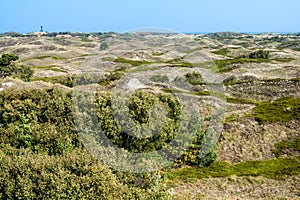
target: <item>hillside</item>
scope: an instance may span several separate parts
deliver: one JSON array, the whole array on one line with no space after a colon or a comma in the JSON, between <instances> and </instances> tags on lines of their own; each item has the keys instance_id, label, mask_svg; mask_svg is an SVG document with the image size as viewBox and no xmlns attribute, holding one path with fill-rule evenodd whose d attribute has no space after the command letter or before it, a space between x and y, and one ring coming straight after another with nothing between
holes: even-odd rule
<instances>
[{"instance_id":1,"label":"hillside","mask_svg":"<svg viewBox=\"0 0 300 200\"><path fill-rule=\"evenodd\" d=\"M15 54L19 58L12 63L17 68L25 67L32 70L33 74L24 79L22 75L25 71L0 78L0 157L2 174L0 176L0 199L9 199L20 197L25 199L45 197L49 194L53 199L73 197L80 199L101 197L105 199L167 199L300 199L300 192L300 66L300 36L295 34L256 34L218 33L201 35L193 34L168 34L138 33L126 34L106 33L67 38L45 37L22 37L0 36L0 54ZM110 146L106 147L109 155L97 154L92 142L94 118L112 142L120 148L135 153L146 153L162 149L175 139L177 147L168 149L173 156L165 156L173 162L160 168L157 163L149 161L137 167L139 159L125 167L119 163L122 159L118 157L109 157ZM138 129L141 135L128 137L117 125L133 130L134 125L130 125L129 121L139 124ZM177 138L176 134L178 130L189 136L195 132L194 138L190 138L183 142ZM132 100L126 102L129 108L113 107L123 103L126 94L132 94ZM131 114L114 123L117 114L123 115L127 112ZM189 151L179 151L183 156L172 157L182 148ZM130 156L124 159L125 164L130 161ZM144 169L156 169L145 173ZM58 181L59 188L52 184ZM89 113L95 110L96 116ZM195 112L198 119L192 118ZM144 173L133 174L127 171ZM120 168L127 172L118 172Z\"/></svg>"}]
</instances>

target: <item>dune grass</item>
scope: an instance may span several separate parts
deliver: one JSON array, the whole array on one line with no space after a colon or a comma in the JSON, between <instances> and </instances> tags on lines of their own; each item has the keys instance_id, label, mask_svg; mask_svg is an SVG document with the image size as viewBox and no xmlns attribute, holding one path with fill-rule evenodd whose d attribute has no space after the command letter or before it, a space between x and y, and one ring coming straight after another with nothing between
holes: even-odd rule
<instances>
[{"instance_id":1,"label":"dune grass","mask_svg":"<svg viewBox=\"0 0 300 200\"><path fill-rule=\"evenodd\" d=\"M224 162L218 162L214 163L208 167L204 167L200 168L192 167L183 168L175 170L164 175L165 181L170 185L177 183L181 181L187 181L192 182L202 178L217 177L227 177L232 175L241 176L263 176L267 178L274 179L281 179L287 176L296 175L300 174L300 157L298 157L293 159L289 158L279 158L270 160L258 161L250 161L238 163L234 165Z\"/></svg>"},{"instance_id":2,"label":"dune grass","mask_svg":"<svg viewBox=\"0 0 300 200\"><path fill-rule=\"evenodd\" d=\"M59 66L32 66L31 68L35 69L48 70L54 71L57 72L67 72L59 68Z\"/></svg>"},{"instance_id":3,"label":"dune grass","mask_svg":"<svg viewBox=\"0 0 300 200\"><path fill-rule=\"evenodd\" d=\"M216 51L211 52L218 55L226 56L229 55L227 54L231 52L226 48L221 49Z\"/></svg>"},{"instance_id":4,"label":"dune grass","mask_svg":"<svg viewBox=\"0 0 300 200\"><path fill-rule=\"evenodd\" d=\"M215 64L219 70L220 73L228 72L233 70L237 68L238 67L237 64L254 63L263 63L278 62L289 62L295 59L291 58L276 58L272 59L260 58L233 58L231 59L219 60L215 60Z\"/></svg>"},{"instance_id":5,"label":"dune grass","mask_svg":"<svg viewBox=\"0 0 300 200\"><path fill-rule=\"evenodd\" d=\"M300 119L300 98L284 97L272 102L261 102L257 104L253 111L253 115L256 121L260 123L261 124L265 123L280 122L288 122L295 119Z\"/></svg>"}]
</instances>

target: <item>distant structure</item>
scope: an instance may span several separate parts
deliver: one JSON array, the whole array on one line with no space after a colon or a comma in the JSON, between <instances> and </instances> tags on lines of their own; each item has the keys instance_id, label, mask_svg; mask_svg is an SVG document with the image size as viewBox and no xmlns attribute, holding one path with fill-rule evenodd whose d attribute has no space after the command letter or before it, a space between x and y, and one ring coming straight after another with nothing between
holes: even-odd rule
<instances>
[{"instance_id":1,"label":"distant structure","mask_svg":"<svg viewBox=\"0 0 300 200\"><path fill-rule=\"evenodd\" d=\"M60 34L56 35L56 38L72 38L72 35L68 34Z\"/></svg>"},{"instance_id":2,"label":"distant structure","mask_svg":"<svg viewBox=\"0 0 300 200\"><path fill-rule=\"evenodd\" d=\"M44 32L43 27L44 26L40 26L40 31L38 32L32 32L31 35L39 37L41 37L48 34L46 33L48 32Z\"/></svg>"}]
</instances>

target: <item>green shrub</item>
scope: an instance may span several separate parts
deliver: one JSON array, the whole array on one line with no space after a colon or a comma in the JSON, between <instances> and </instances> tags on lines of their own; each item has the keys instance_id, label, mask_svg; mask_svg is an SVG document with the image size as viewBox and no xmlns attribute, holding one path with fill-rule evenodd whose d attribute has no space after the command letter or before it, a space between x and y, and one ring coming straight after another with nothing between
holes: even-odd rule
<instances>
[{"instance_id":1,"label":"green shrub","mask_svg":"<svg viewBox=\"0 0 300 200\"><path fill-rule=\"evenodd\" d=\"M180 105L178 101L170 95L164 94L156 95L140 91L133 95L128 103L129 111L131 117L135 123L141 126L144 124L150 124L146 129L137 130L135 131L142 131L136 134L150 134L145 138L136 138L122 131L117 125L114 119L111 106L111 93L99 93L96 99L97 114L100 126L110 140L112 142L120 147L133 152L150 152L162 148L169 141L173 139L178 128L180 116ZM150 114L155 117L156 113L150 113L150 108L156 104L160 104L168 111L168 115L166 122L168 125L161 128L158 133L153 136L150 133L156 131L156 124L151 124L150 121ZM121 117L128 111L123 108L118 108L118 110L113 111ZM123 127L128 127L128 119L123 120L119 120L123 122ZM121 98L120 101L124 101Z\"/></svg>"},{"instance_id":2,"label":"green shrub","mask_svg":"<svg viewBox=\"0 0 300 200\"><path fill-rule=\"evenodd\" d=\"M70 75L68 76L57 76L41 78L32 78L31 81L39 81L48 82L54 84L59 84L64 85L68 87L74 87L75 85L76 76L74 75Z\"/></svg>"},{"instance_id":3,"label":"green shrub","mask_svg":"<svg viewBox=\"0 0 300 200\"><path fill-rule=\"evenodd\" d=\"M155 187L151 187L151 189L141 189L137 187L132 187L121 183L111 170L104 166L84 151L74 151L59 157L51 156L39 153L35 154L29 151L23 149L17 150L10 147L0 148L0 198L3 199L88 199L164 199L168 198L166 190Z\"/></svg>"},{"instance_id":4,"label":"green shrub","mask_svg":"<svg viewBox=\"0 0 300 200\"><path fill-rule=\"evenodd\" d=\"M0 78L3 78L7 76L12 76L17 77L25 81L29 81L31 77L33 74L33 70L26 66L18 66L13 62L19 59L18 56L17 56L13 54L3 54L0 59Z\"/></svg>"},{"instance_id":5,"label":"green shrub","mask_svg":"<svg viewBox=\"0 0 300 200\"><path fill-rule=\"evenodd\" d=\"M82 144L79 140L73 121L72 109L71 94L57 89L44 89L42 90L7 91L0 93L0 143L7 144L19 148L29 148L36 152L45 152L51 155L61 154L75 148L82 148Z\"/></svg>"},{"instance_id":6,"label":"green shrub","mask_svg":"<svg viewBox=\"0 0 300 200\"><path fill-rule=\"evenodd\" d=\"M47 89L38 89L5 91L0 93L0 199L43 199L47 198L60 199L72 198L81 199L114 199L118 198L125 199L163 199L167 198L165 189L157 183L158 178L150 177L151 173L138 176L137 177L130 174L111 173L111 170L101 164L90 156L84 148L79 138L73 121L71 93L63 90L49 88ZM136 184L141 182L145 184Z\"/></svg>"},{"instance_id":7,"label":"green shrub","mask_svg":"<svg viewBox=\"0 0 300 200\"><path fill-rule=\"evenodd\" d=\"M12 54L3 54L0 59L0 66L8 66L14 61L18 60L20 58L16 55Z\"/></svg>"},{"instance_id":8,"label":"green shrub","mask_svg":"<svg viewBox=\"0 0 300 200\"><path fill-rule=\"evenodd\" d=\"M246 58L257 59L269 59L270 57L270 52L268 51L262 50L258 50L258 51L250 53L249 55L245 56Z\"/></svg>"},{"instance_id":9,"label":"green shrub","mask_svg":"<svg viewBox=\"0 0 300 200\"><path fill-rule=\"evenodd\" d=\"M83 85L96 84L101 84L105 85L105 83L107 84L111 82L119 79L124 75L123 72L118 72L110 74L103 76L98 76L100 75L96 73L94 74L83 74L67 76L68 77L62 78L59 82L59 79L57 82L66 86L71 87Z\"/></svg>"},{"instance_id":10,"label":"green shrub","mask_svg":"<svg viewBox=\"0 0 300 200\"><path fill-rule=\"evenodd\" d=\"M100 45L99 49L100 51L104 51L104 50L108 49L108 44L106 42L102 42Z\"/></svg>"},{"instance_id":11,"label":"green shrub","mask_svg":"<svg viewBox=\"0 0 300 200\"><path fill-rule=\"evenodd\" d=\"M205 83L204 82L204 81L201 74L200 73L195 71L196 72L191 72L186 74L185 77L188 82L193 85L197 85Z\"/></svg>"},{"instance_id":12,"label":"green shrub","mask_svg":"<svg viewBox=\"0 0 300 200\"><path fill-rule=\"evenodd\" d=\"M76 127L81 129L80 125L74 126L73 118L72 93L60 89L47 88L43 89L7 90L0 93L0 198L5 199L42 199L46 198L63 199L69 198L88 199L114 199L118 198L125 199L167 199L165 188L160 185L158 172L139 174L134 174L118 172L113 172L91 157L87 152L78 136ZM180 102L170 94L158 93L150 93L143 91L136 91L128 101L129 109L129 114L134 123L143 126L150 122L150 127L144 130L156 131L157 126L149 121L154 116L161 116L161 109L152 109L153 105L160 104L166 111L166 120L162 127L157 134L142 139L131 136L119 129L112 114L111 100L111 94L107 92L98 93L92 105L96 107L98 122L111 142L131 152L148 152L160 149L170 142L175 136L182 118ZM179 163L201 166L210 165L215 159L215 155L212 150L207 157L197 157L202 143L202 139L209 136L198 127L198 135L191 148L191 156L181 157ZM198 125L199 118L195 116L188 124L188 127ZM87 123L90 119L88 114L83 113L83 121ZM122 115L123 109L115 111ZM141 128L141 134L146 134ZM129 121L125 121L125 126ZM172 153L172 149L167 153Z\"/></svg>"}]
</instances>

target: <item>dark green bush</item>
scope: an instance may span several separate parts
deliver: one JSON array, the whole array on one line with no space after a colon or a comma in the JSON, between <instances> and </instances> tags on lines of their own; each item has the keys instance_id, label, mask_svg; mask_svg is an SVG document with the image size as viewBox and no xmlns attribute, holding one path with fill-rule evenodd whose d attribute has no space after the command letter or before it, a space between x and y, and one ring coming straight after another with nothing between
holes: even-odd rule
<instances>
[{"instance_id":1,"label":"dark green bush","mask_svg":"<svg viewBox=\"0 0 300 200\"><path fill-rule=\"evenodd\" d=\"M19 57L13 54L3 54L0 59L0 66L6 66L10 65L13 61L15 61L19 59Z\"/></svg>"},{"instance_id":2,"label":"dark green bush","mask_svg":"<svg viewBox=\"0 0 300 200\"><path fill-rule=\"evenodd\" d=\"M270 57L270 52L268 51L263 50L260 50L253 52L247 55L241 56L245 58L256 59L269 59Z\"/></svg>"},{"instance_id":3,"label":"dark green bush","mask_svg":"<svg viewBox=\"0 0 300 200\"><path fill-rule=\"evenodd\" d=\"M12 76L17 77L25 81L29 81L31 77L33 74L33 70L32 70L27 66L21 65L23 66L18 66L13 62L19 59L18 56L17 56L13 54L3 54L0 59L0 78L3 78L7 76Z\"/></svg>"},{"instance_id":4,"label":"dark green bush","mask_svg":"<svg viewBox=\"0 0 300 200\"><path fill-rule=\"evenodd\" d=\"M196 72L191 72L186 74L185 77L189 83L191 83L193 85L203 84L204 82L204 81L201 74L200 73L195 71Z\"/></svg>"},{"instance_id":5,"label":"dark green bush","mask_svg":"<svg viewBox=\"0 0 300 200\"><path fill-rule=\"evenodd\" d=\"M154 75L149 79L154 82L159 82L164 83L169 82L169 77L166 75L162 75L158 74L160 75Z\"/></svg>"},{"instance_id":6,"label":"dark green bush","mask_svg":"<svg viewBox=\"0 0 300 200\"><path fill-rule=\"evenodd\" d=\"M109 46L108 45L106 42L102 42L100 45L99 50L102 51L106 50Z\"/></svg>"}]
</instances>

